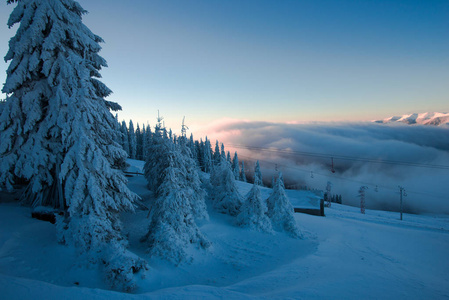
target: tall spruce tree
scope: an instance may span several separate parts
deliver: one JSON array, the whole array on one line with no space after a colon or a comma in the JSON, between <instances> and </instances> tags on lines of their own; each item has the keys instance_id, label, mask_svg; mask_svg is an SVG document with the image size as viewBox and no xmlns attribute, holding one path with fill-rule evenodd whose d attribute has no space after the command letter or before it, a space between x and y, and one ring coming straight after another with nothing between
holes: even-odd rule
<instances>
[{"instance_id":1,"label":"tall spruce tree","mask_svg":"<svg viewBox=\"0 0 449 300\"><path fill-rule=\"evenodd\" d=\"M222 160L226 160L226 155L225 148L223 143L221 143L221 149L220 156Z\"/></svg>"},{"instance_id":2,"label":"tall spruce tree","mask_svg":"<svg viewBox=\"0 0 449 300\"><path fill-rule=\"evenodd\" d=\"M193 158L193 156L190 150L189 142L185 136L181 136L179 139L179 143L178 148L182 156L182 162L181 166L183 171L185 183L186 193L189 199L190 204L194 218L198 220L209 220L205 199L206 194L205 190L201 186L201 181L198 174L198 167L196 162Z\"/></svg>"},{"instance_id":3,"label":"tall spruce tree","mask_svg":"<svg viewBox=\"0 0 449 300\"><path fill-rule=\"evenodd\" d=\"M136 126L135 134L136 136L136 159L142 160L142 144L143 142L142 133L140 129L139 123L137 123Z\"/></svg>"},{"instance_id":4,"label":"tall spruce tree","mask_svg":"<svg viewBox=\"0 0 449 300\"><path fill-rule=\"evenodd\" d=\"M135 159L136 159L137 145L137 141L134 127L133 122L131 119L129 122L128 134L129 140L129 152L130 158Z\"/></svg>"},{"instance_id":5,"label":"tall spruce tree","mask_svg":"<svg viewBox=\"0 0 449 300\"><path fill-rule=\"evenodd\" d=\"M218 140L216 140L215 149L213 155L213 161L214 165L216 165L220 164L221 160L221 156L219 144Z\"/></svg>"},{"instance_id":6,"label":"tall spruce tree","mask_svg":"<svg viewBox=\"0 0 449 300\"><path fill-rule=\"evenodd\" d=\"M213 165L212 160L212 151L210 141L206 136L203 149L203 164L204 172L209 173L211 172L212 166Z\"/></svg>"},{"instance_id":7,"label":"tall spruce tree","mask_svg":"<svg viewBox=\"0 0 449 300\"><path fill-rule=\"evenodd\" d=\"M145 160L146 156L144 152L145 152L144 150L147 146L146 134L146 130L144 125L142 125L141 136L141 155L139 159L141 160Z\"/></svg>"},{"instance_id":8,"label":"tall spruce tree","mask_svg":"<svg viewBox=\"0 0 449 300\"><path fill-rule=\"evenodd\" d=\"M240 174L240 181L245 182L247 182L247 179L244 165L244 161L243 160L241 166L242 164L242 166Z\"/></svg>"},{"instance_id":9,"label":"tall spruce tree","mask_svg":"<svg viewBox=\"0 0 449 300\"><path fill-rule=\"evenodd\" d=\"M259 161L257 160L255 164L254 180L254 184L257 185L262 186L263 184L262 177L262 173L261 173Z\"/></svg>"},{"instance_id":10,"label":"tall spruce tree","mask_svg":"<svg viewBox=\"0 0 449 300\"><path fill-rule=\"evenodd\" d=\"M127 157L129 157L130 150L129 145L129 141L128 130L126 124L127 123L123 120L121 124L121 130L120 130L122 134L122 146L126 153Z\"/></svg>"},{"instance_id":11,"label":"tall spruce tree","mask_svg":"<svg viewBox=\"0 0 449 300\"><path fill-rule=\"evenodd\" d=\"M237 152L235 152L234 157L232 161L232 169L235 179L236 180L240 180L240 170L238 157Z\"/></svg>"},{"instance_id":12,"label":"tall spruce tree","mask_svg":"<svg viewBox=\"0 0 449 300\"><path fill-rule=\"evenodd\" d=\"M167 162L163 160L164 153L170 151L170 142L164 133L166 132L162 125L161 120L158 120L158 123L156 125L155 130L152 136L151 142L148 147L146 161L144 167L144 173L147 180L149 189L156 194L160 185L162 184L162 172L167 166L166 164Z\"/></svg>"},{"instance_id":13,"label":"tall spruce tree","mask_svg":"<svg viewBox=\"0 0 449 300\"><path fill-rule=\"evenodd\" d=\"M153 133L152 133L150 125L147 125L146 127L144 139L145 139L145 146L142 151L143 153L143 160L145 160L146 162L149 152L148 154L148 150L152 142L152 139Z\"/></svg>"},{"instance_id":14,"label":"tall spruce tree","mask_svg":"<svg viewBox=\"0 0 449 300\"><path fill-rule=\"evenodd\" d=\"M126 242L120 234L121 227L118 214L122 211L133 211L137 196L128 189L126 179L120 171L112 168L114 161L123 159L127 156L115 139L119 127L110 111L120 109L120 105L104 100L112 92L99 80L101 68L106 66L106 61L99 55L101 38L90 31L82 22L82 15L87 13L75 0L20 0L9 17L8 27L21 23L15 35L11 40L5 60L10 62L5 83L2 90L8 96L0 117L0 182L11 189L14 178L21 177L30 180L23 200L34 205L51 205L65 211L64 217L58 217L59 241L75 246L87 262L95 263L106 271L105 276L113 286L127 290L134 288L133 273L145 267L145 263L126 250Z\"/></svg>"},{"instance_id":15,"label":"tall spruce tree","mask_svg":"<svg viewBox=\"0 0 449 300\"><path fill-rule=\"evenodd\" d=\"M148 232L141 240L147 244L149 253L177 264L191 259L188 249L190 245L196 245L202 248L207 248L210 244L200 231L196 224L194 218L207 219L208 217L204 200L204 191L201 189L199 179L196 172L196 166L191 156L184 137L180 137L180 143L176 144L168 137L165 129L161 128L160 122L158 122L145 167L145 175L151 188L155 192L156 198L151 209L151 220Z\"/></svg>"}]
</instances>

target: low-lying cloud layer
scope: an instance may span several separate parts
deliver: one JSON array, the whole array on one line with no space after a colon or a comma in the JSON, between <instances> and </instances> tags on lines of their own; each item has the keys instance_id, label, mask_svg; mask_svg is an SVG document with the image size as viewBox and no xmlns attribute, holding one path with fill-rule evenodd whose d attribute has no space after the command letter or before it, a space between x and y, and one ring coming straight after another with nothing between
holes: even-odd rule
<instances>
[{"instance_id":1,"label":"low-lying cloud layer","mask_svg":"<svg viewBox=\"0 0 449 300\"><path fill-rule=\"evenodd\" d=\"M283 171L288 182L323 190L329 180L332 184L332 193L342 194L344 204L359 205L358 191L361 186L368 186L366 197L366 208L395 210L399 208L399 186L403 186L408 194L403 203L406 211L419 212L449 213L449 194L446 189L449 183L449 127L415 126L398 124L392 125L369 123L284 124L261 122L251 122L228 120L213 125L207 130L210 137L224 142L227 150L237 151L241 160L254 160L259 159L264 170L265 179L269 181L275 164ZM331 172L333 156L335 173ZM247 171L253 168L247 164ZM444 169L438 166L448 166Z\"/></svg>"}]
</instances>

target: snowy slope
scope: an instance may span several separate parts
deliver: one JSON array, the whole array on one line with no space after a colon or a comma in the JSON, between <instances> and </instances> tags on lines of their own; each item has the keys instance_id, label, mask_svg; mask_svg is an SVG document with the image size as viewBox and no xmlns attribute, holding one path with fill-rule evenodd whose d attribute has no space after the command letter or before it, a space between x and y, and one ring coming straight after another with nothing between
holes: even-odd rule
<instances>
[{"instance_id":1,"label":"snowy slope","mask_svg":"<svg viewBox=\"0 0 449 300\"><path fill-rule=\"evenodd\" d=\"M292 239L281 233L272 235L249 231L232 226L233 218L210 211L210 221L200 224L201 229L213 244L209 251L194 250L194 262L176 268L166 262L146 257L144 246L137 240L146 232L148 224L147 211L141 210L135 214L123 214L124 226L133 252L148 259L151 267L144 278L139 279L140 289L134 294L124 294L107 290L95 265L90 270L80 267L74 254L64 246L57 244L52 224L30 218L30 209L10 202L3 202L0 197L0 293L2 299L62 299L121 299L254 299L267 298L320 299L324 298L345 299L375 298L390 299L447 299L449 295L449 260L446 253L449 248L449 217L404 215L404 221L399 221L397 213L367 210L367 215L361 215L357 208L334 204L326 212L327 218L295 213L295 218L306 237L303 241ZM152 201L151 193L145 191L145 181L142 176L130 178L130 187L137 192L145 195L144 202L148 204ZM250 184L238 183L242 194L250 189ZM263 189L262 193L265 197L270 189Z\"/></svg>"},{"instance_id":2,"label":"snowy slope","mask_svg":"<svg viewBox=\"0 0 449 300\"><path fill-rule=\"evenodd\" d=\"M417 114L417 113L400 116L396 116L388 118L381 120L374 121L377 123L393 123L398 122L408 124L432 125L436 126L449 125L449 113L438 113L436 112L432 113L428 112L424 113Z\"/></svg>"}]
</instances>

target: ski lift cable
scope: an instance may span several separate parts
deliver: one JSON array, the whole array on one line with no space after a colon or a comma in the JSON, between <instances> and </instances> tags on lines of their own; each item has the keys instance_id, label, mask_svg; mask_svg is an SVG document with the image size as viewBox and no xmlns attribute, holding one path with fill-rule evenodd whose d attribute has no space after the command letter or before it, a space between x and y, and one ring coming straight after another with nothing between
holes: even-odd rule
<instances>
[{"instance_id":1,"label":"ski lift cable","mask_svg":"<svg viewBox=\"0 0 449 300\"><path fill-rule=\"evenodd\" d=\"M431 168L436 169L449 170L449 166L447 165L427 164L402 161L387 160L381 159L376 159L356 157L340 155L322 153L310 152L297 151L284 149L271 148L251 146L242 145L234 144L228 144L228 146L240 149L253 150L263 151L267 152L280 153L292 155L297 156L304 156L320 158L331 159L337 159L341 160L354 161L379 164L398 165L413 167Z\"/></svg>"},{"instance_id":2,"label":"ski lift cable","mask_svg":"<svg viewBox=\"0 0 449 300\"><path fill-rule=\"evenodd\" d=\"M338 179L363 185L368 186L379 189L380 188L392 191L397 191L397 188L389 186L371 183L372 182L366 182L352 179L334 174L330 175L320 173L313 170L300 168L295 166L282 164L280 163L276 163L262 159L257 159L248 156L240 155L242 158L250 160L258 160L261 162L267 163L284 167L285 168L292 169L307 173L313 172L313 175L317 175L328 178L334 179ZM415 194L422 195L434 198L445 199L446 197L441 195L437 195L426 192L421 192L417 191L407 190L408 194Z\"/></svg>"}]
</instances>

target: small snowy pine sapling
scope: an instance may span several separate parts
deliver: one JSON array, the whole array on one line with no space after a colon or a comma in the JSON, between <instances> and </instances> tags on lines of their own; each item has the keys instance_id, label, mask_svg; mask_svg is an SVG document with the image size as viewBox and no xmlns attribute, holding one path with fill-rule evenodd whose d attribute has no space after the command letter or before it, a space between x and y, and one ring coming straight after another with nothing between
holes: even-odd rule
<instances>
[{"instance_id":1,"label":"small snowy pine sapling","mask_svg":"<svg viewBox=\"0 0 449 300\"><path fill-rule=\"evenodd\" d=\"M226 160L222 160L221 163L213 168L210 178L210 181L212 188L211 194L214 208L219 212L224 214L228 214L232 216L236 216L240 212L240 208L242 204L242 197L240 194L236 185L234 175L231 170L230 164Z\"/></svg>"},{"instance_id":2,"label":"small snowy pine sapling","mask_svg":"<svg viewBox=\"0 0 449 300\"><path fill-rule=\"evenodd\" d=\"M260 168L259 161L257 160L255 164L254 182L255 185L263 186L262 175Z\"/></svg>"},{"instance_id":3,"label":"small snowy pine sapling","mask_svg":"<svg viewBox=\"0 0 449 300\"><path fill-rule=\"evenodd\" d=\"M241 227L245 227L254 230L269 233L273 233L271 222L267 215L266 216L267 208L265 203L262 199L259 184L257 183L261 183L260 167L257 161L255 168L255 181L251 189L247 195L246 199L241 208L241 210L236 219L236 224Z\"/></svg>"},{"instance_id":4,"label":"small snowy pine sapling","mask_svg":"<svg viewBox=\"0 0 449 300\"><path fill-rule=\"evenodd\" d=\"M272 194L270 196L267 200L267 209L268 207L267 216L271 219L272 223L274 229L278 231L283 231L295 238L301 237L302 236L297 226L296 221L294 217L294 209L287 196L285 192L283 177L281 172L279 172L279 175L274 185Z\"/></svg>"}]
</instances>

